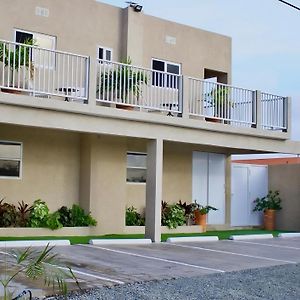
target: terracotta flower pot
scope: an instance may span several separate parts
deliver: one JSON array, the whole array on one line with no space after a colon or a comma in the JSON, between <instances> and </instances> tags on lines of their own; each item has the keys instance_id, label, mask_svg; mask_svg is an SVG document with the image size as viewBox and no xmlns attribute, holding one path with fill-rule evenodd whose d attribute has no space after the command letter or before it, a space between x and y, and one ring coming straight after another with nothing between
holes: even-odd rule
<instances>
[{"instance_id":1,"label":"terracotta flower pot","mask_svg":"<svg viewBox=\"0 0 300 300\"><path fill-rule=\"evenodd\" d=\"M270 209L268 209L264 211L264 229L267 230L274 230L275 228L275 216L276 210Z\"/></svg>"},{"instance_id":2,"label":"terracotta flower pot","mask_svg":"<svg viewBox=\"0 0 300 300\"><path fill-rule=\"evenodd\" d=\"M206 232L207 226L207 215L205 214L200 214L200 212L196 210L194 212L195 220L195 224L200 225L202 228L203 232Z\"/></svg>"}]
</instances>

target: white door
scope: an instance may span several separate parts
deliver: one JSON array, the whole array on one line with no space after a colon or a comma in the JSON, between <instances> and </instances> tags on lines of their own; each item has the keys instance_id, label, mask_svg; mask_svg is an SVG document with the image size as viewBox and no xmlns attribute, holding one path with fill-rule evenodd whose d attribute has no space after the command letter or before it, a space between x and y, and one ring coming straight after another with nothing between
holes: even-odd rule
<instances>
[{"instance_id":1,"label":"white door","mask_svg":"<svg viewBox=\"0 0 300 300\"><path fill-rule=\"evenodd\" d=\"M192 190L193 200L195 200L200 204L205 206L208 205L216 207L219 210L215 211L211 211L208 216L208 224L225 224L225 155L219 154L208 153L200 152L193 152L193 165L192 186Z\"/></svg>"},{"instance_id":2,"label":"white door","mask_svg":"<svg viewBox=\"0 0 300 300\"><path fill-rule=\"evenodd\" d=\"M231 226L253 226L261 224L261 213L253 212L254 205L253 201L258 197L264 197L268 192L268 170L267 166L258 165L238 164L232 163L231 193Z\"/></svg>"}]
</instances>

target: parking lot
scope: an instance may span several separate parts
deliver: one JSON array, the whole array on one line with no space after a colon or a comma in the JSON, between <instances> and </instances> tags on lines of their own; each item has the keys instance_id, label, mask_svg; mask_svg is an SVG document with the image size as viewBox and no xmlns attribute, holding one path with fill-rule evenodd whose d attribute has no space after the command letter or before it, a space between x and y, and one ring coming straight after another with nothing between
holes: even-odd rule
<instances>
[{"instance_id":1,"label":"parking lot","mask_svg":"<svg viewBox=\"0 0 300 300\"><path fill-rule=\"evenodd\" d=\"M79 280L82 287L87 288L154 280L199 276L215 273L222 273L247 269L260 268L285 264L295 264L300 263L300 238L273 238L275 239L239 241L232 241L226 240L214 242L164 243L145 245L107 245L103 246L87 245L78 245L59 247L55 248L63 262L71 266ZM35 288L37 294L49 293L50 291L37 289L41 285L37 283L33 286L21 278L18 289L24 287ZM8 249L0 249L1 274L4 269L5 253ZM75 286L71 282L71 289Z\"/></svg>"}]
</instances>

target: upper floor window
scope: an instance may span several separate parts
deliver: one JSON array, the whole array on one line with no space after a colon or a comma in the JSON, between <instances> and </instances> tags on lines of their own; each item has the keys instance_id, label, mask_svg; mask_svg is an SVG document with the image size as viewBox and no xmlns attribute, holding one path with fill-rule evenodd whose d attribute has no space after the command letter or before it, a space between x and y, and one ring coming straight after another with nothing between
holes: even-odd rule
<instances>
[{"instance_id":1,"label":"upper floor window","mask_svg":"<svg viewBox=\"0 0 300 300\"><path fill-rule=\"evenodd\" d=\"M112 56L113 52L111 48L101 47L99 45L98 50L98 59L104 59L102 60L112 61Z\"/></svg>"},{"instance_id":2,"label":"upper floor window","mask_svg":"<svg viewBox=\"0 0 300 300\"><path fill-rule=\"evenodd\" d=\"M0 141L0 178L20 178L21 176L22 151L22 143L12 142Z\"/></svg>"},{"instance_id":3,"label":"upper floor window","mask_svg":"<svg viewBox=\"0 0 300 300\"><path fill-rule=\"evenodd\" d=\"M15 29L15 42L19 43L23 43L27 40L32 40L34 43L34 45L43 48L51 50L55 50L56 48L56 37L53 36L40 33L26 31L17 29L16 31ZM35 67L38 67L53 68L55 64L55 55L50 51L43 51L33 50L32 53L32 60L33 62Z\"/></svg>"},{"instance_id":4,"label":"upper floor window","mask_svg":"<svg viewBox=\"0 0 300 300\"><path fill-rule=\"evenodd\" d=\"M179 88L178 76L175 76L181 74L181 68L180 64L162 60L154 59L152 59L152 69L160 72L153 72L152 77L152 85L160 87L165 87L177 89ZM170 74L165 74L165 73L169 73ZM171 74L175 74L175 75L171 75Z\"/></svg>"}]
</instances>

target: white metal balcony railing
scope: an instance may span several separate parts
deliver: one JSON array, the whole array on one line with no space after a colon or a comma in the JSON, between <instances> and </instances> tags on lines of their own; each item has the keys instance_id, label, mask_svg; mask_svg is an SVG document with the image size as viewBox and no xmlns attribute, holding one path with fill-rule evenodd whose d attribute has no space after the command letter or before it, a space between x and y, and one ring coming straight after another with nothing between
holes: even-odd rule
<instances>
[{"instance_id":1,"label":"white metal balcony railing","mask_svg":"<svg viewBox=\"0 0 300 300\"><path fill-rule=\"evenodd\" d=\"M118 63L99 59L97 62L97 93L96 97L97 101L105 103L112 103L117 105L124 105L141 109L164 111L166 111L170 114L181 112L180 98L181 84L181 76L174 74L133 66L125 63Z\"/></svg>"},{"instance_id":2,"label":"white metal balcony railing","mask_svg":"<svg viewBox=\"0 0 300 300\"><path fill-rule=\"evenodd\" d=\"M161 111L173 116L198 117L211 121L217 120L222 123L234 126L257 127L267 130L275 130L286 131L288 122L288 98L232 86L189 77L184 81L183 76L139 67L126 63L120 63L103 60L96 60L96 93L88 90L90 78L90 57L54 50L45 49L28 44L22 44L0 40L0 87L2 91L18 91L32 96L62 99L68 101L76 101L80 103L87 103L89 92L91 97L96 96L96 102L100 105L129 107L150 112ZM188 101L188 112L185 108L184 101Z\"/></svg>"},{"instance_id":3,"label":"white metal balcony railing","mask_svg":"<svg viewBox=\"0 0 300 300\"><path fill-rule=\"evenodd\" d=\"M262 124L262 128L270 130L287 130L287 113L288 109L287 105L287 101L285 97L270 94L262 92L261 95L261 104Z\"/></svg>"},{"instance_id":4,"label":"white metal balcony railing","mask_svg":"<svg viewBox=\"0 0 300 300\"><path fill-rule=\"evenodd\" d=\"M1 89L13 90L17 91L26 92L30 95L42 97L61 97L67 100L77 100L81 102L86 102L88 98L88 77L89 57L60 51L46 49L27 44L22 44L0 40L0 85Z\"/></svg>"},{"instance_id":5,"label":"white metal balcony railing","mask_svg":"<svg viewBox=\"0 0 300 300\"><path fill-rule=\"evenodd\" d=\"M251 90L230 86L229 85L202 80L189 77L189 111L190 115L204 117L208 119L223 121L232 125L250 127L256 124L256 111L255 92Z\"/></svg>"}]
</instances>

